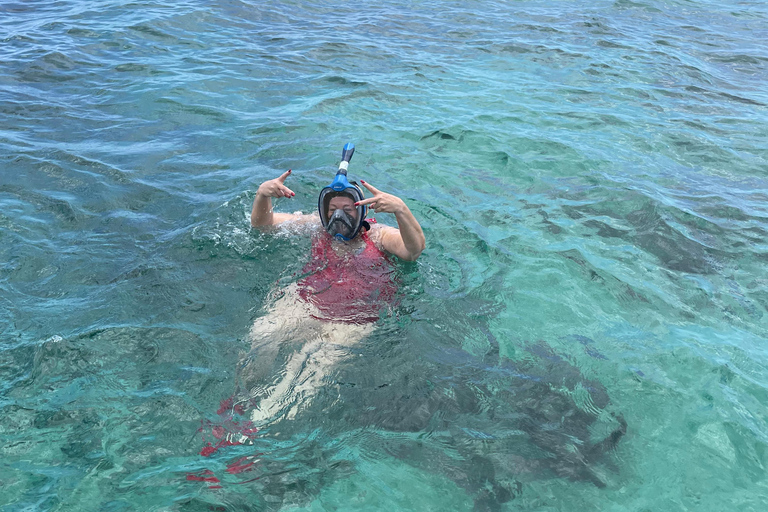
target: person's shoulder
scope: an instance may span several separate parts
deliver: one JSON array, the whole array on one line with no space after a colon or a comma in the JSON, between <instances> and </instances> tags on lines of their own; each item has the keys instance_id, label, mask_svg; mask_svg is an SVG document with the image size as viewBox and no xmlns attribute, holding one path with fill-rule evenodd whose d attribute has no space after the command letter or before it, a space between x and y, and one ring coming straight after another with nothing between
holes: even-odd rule
<instances>
[{"instance_id":1,"label":"person's shoulder","mask_svg":"<svg viewBox=\"0 0 768 512\"><path fill-rule=\"evenodd\" d=\"M274 213L274 222L271 227L275 229L297 232L311 231L322 225L318 214L306 214L299 211L292 213Z\"/></svg>"},{"instance_id":2,"label":"person's shoulder","mask_svg":"<svg viewBox=\"0 0 768 512\"><path fill-rule=\"evenodd\" d=\"M398 232L397 228L387 225L376 222L372 222L371 223L369 219L370 226L370 230L368 232L369 237L379 249L384 250L384 246L382 238L392 233Z\"/></svg>"},{"instance_id":3,"label":"person's shoulder","mask_svg":"<svg viewBox=\"0 0 768 512\"><path fill-rule=\"evenodd\" d=\"M372 223L370 218L368 219L371 228L370 232L376 231L381 233L386 232L395 232L399 231L398 228L390 226L390 225L378 222L374 218Z\"/></svg>"},{"instance_id":4,"label":"person's shoulder","mask_svg":"<svg viewBox=\"0 0 768 512\"><path fill-rule=\"evenodd\" d=\"M289 221L302 224L314 224L319 225L321 224L319 214L316 212L312 214L305 214L299 211L290 214L289 213L290 217Z\"/></svg>"}]
</instances>

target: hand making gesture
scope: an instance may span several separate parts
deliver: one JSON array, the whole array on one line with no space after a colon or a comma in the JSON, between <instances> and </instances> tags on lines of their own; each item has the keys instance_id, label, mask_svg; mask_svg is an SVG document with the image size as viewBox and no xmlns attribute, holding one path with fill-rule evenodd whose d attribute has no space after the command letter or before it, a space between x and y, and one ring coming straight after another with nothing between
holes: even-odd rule
<instances>
[{"instance_id":1,"label":"hand making gesture","mask_svg":"<svg viewBox=\"0 0 768 512\"><path fill-rule=\"evenodd\" d=\"M374 212L398 214L403 212L407 207L402 199L396 196L382 192L363 180L361 182L374 196L355 203L355 206L362 205L366 205Z\"/></svg>"},{"instance_id":2,"label":"hand making gesture","mask_svg":"<svg viewBox=\"0 0 768 512\"><path fill-rule=\"evenodd\" d=\"M366 205L376 212L394 214L398 224L398 229L383 226L381 230L381 243L386 251L403 259L412 261L418 258L425 247L425 238L419 223L403 200L396 196L382 192L361 179L362 183L374 196L355 203L356 205Z\"/></svg>"},{"instance_id":3,"label":"hand making gesture","mask_svg":"<svg viewBox=\"0 0 768 512\"><path fill-rule=\"evenodd\" d=\"M276 198L285 197L291 197L296 196L294 192L283 184L292 171L290 169L277 178L263 182L259 187L257 193L265 197L272 197Z\"/></svg>"},{"instance_id":4,"label":"hand making gesture","mask_svg":"<svg viewBox=\"0 0 768 512\"><path fill-rule=\"evenodd\" d=\"M290 220L296 220L301 222L305 222L315 217L309 216L304 216L300 214L273 213L271 198L291 198L295 196L294 192L283 184L292 171L288 170L278 177L264 182L259 187L255 197L251 214L251 225L254 227L261 227L272 226Z\"/></svg>"}]
</instances>

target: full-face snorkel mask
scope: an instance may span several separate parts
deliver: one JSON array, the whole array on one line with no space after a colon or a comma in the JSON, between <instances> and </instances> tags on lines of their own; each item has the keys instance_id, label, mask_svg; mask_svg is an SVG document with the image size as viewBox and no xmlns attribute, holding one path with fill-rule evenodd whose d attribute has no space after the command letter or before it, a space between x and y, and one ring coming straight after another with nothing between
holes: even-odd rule
<instances>
[{"instance_id":1,"label":"full-face snorkel mask","mask_svg":"<svg viewBox=\"0 0 768 512\"><path fill-rule=\"evenodd\" d=\"M323 227L335 238L346 241L354 239L365 224L366 206L352 206L348 208L329 211L329 206L332 199L340 196L349 198L354 202L362 201L364 197L362 190L355 184L348 181L347 174L347 169L355 148L353 143L347 143L343 148L341 162L337 173L332 183L321 190L318 201L318 208Z\"/></svg>"}]
</instances>

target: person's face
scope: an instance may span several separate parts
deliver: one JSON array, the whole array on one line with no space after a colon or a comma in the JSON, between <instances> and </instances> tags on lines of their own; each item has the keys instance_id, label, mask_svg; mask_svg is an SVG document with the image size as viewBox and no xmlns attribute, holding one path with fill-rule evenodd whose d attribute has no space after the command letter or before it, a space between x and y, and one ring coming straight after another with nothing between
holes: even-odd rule
<instances>
[{"instance_id":1,"label":"person's face","mask_svg":"<svg viewBox=\"0 0 768 512\"><path fill-rule=\"evenodd\" d=\"M329 211L327 212L328 218L332 215L334 211L338 209L342 209L346 213L353 219L357 220L357 209L354 204L354 200L348 197L342 196L338 196L332 198L329 203Z\"/></svg>"}]
</instances>

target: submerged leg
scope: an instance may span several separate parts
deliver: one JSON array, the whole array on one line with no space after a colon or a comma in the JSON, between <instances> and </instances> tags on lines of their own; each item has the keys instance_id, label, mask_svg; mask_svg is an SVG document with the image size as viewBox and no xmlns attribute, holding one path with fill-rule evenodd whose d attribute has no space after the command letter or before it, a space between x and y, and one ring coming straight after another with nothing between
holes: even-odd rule
<instances>
[{"instance_id":1,"label":"submerged leg","mask_svg":"<svg viewBox=\"0 0 768 512\"><path fill-rule=\"evenodd\" d=\"M264 395L280 376L280 369L301 344L303 340L313 340L321 331L321 323L312 316L312 312L306 303L299 298L294 288L290 287L267 311L266 314L256 319L250 330L249 337L251 347L248 353L243 356L238 363L236 379L235 403L241 407L249 408L254 400Z\"/></svg>"},{"instance_id":2,"label":"submerged leg","mask_svg":"<svg viewBox=\"0 0 768 512\"><path fill-rule=\"evenodd\" d=\"M237 401L245 408L253 408L250 415L253 422L262 425L278 419L284 412L292 419L302 407L307 405L334 365L346 356L348 346L356 343L373 330L373 324L358 325L317 320L318 313L312 305L300 299L294 288L290 288L271 308L268 313L255 321L250 331L251 351L239 363Z\"/></svg>"},{"instance_id":3,"label":"submerged leg","mask_svg":"<svg viewBox=\"0 0 768 512\"><path fill-rule=\"evenodd\" d=\"M372 324L361 326L348 324L324 322L318 334L305 342L301 348L290 355L280 374L280 380L267 389L251 413L251 419L254 423L263 424L278 420L283 414L289 419L295 418L298 412L310 404L317 391L336 364L346 358L349 352L348 347L357 343L373 330Z\"/></svg>"}]
</instances>

